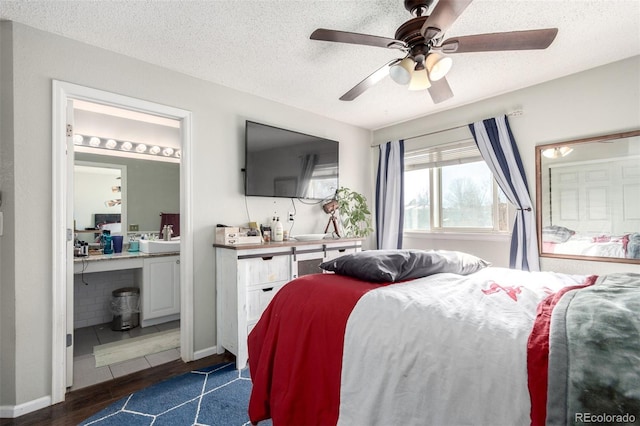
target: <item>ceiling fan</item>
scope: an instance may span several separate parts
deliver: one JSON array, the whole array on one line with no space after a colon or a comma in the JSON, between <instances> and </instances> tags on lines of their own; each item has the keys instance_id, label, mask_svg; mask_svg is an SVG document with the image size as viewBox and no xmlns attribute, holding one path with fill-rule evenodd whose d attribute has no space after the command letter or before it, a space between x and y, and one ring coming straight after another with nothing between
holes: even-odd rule
<instances>
[{"instance_id":1,"label":"ceiling fan","mask_svg":"<svg viewBox=\"0 0 640 426\"><path fill-rule=\"evenodd\" d=\"M393 59L367 77L343 95L339 100L348 101L353 100L388 75L398 84L409 85L409 90L422 90L427 89L434 103L440 103L454 96L445 76L452 66L452 59L446 55L459 53L543 49L547 48L554 40L558 32L557 28L482 34L454 37L443 40L446 31L470 4L473 0L439 0L430 15L426 15L434 0L404 0L404 6L414 17L400 26L396 31L394 38L390 38L321 28L314 31L309 38L316 40L373 46L399 50L405 53L404 58Z\"/></svg>"}]
</instances>

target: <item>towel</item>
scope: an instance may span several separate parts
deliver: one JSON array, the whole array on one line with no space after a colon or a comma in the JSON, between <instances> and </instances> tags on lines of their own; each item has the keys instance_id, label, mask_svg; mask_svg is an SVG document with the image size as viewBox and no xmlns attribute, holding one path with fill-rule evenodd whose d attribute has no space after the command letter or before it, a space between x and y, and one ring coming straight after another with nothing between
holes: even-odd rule
<instances>
[{"instance_id":1,"label":"towel","mask_svg":"<svg viewBox=\"0 0 640 426\"><path fill-rule=\"evenodd\" d=\"M180 236L180 213L161 213L160 215L161 217L160 232L161 234L165 225L173 225L173 232L172 237L176 237Z\"/></svg>"}]
</instances>

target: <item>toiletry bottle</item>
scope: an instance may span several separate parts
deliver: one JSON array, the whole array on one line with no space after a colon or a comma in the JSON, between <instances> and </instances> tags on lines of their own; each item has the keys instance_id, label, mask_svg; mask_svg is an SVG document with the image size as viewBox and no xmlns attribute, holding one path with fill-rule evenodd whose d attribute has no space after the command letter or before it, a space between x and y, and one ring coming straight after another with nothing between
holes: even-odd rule
<instances>
[{"instance_id":1,"label":"toiletry bottle","mask_svg":"<svg viewBox=\"0 0 640 426\"><path fill-rule=\"evenodd\" d=\"M284 232L282 222L280 222L279 217L276 217L276 221L273 239L274 242L282 242L283 240L283 236Z\"/></svg>"}]
</instances>

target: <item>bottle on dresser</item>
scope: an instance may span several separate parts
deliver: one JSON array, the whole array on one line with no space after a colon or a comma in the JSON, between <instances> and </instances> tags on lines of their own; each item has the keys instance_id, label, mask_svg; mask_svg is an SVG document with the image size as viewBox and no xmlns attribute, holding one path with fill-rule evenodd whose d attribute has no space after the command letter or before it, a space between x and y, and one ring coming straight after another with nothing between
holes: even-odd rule
<instances>
[{"instance_id":1,"label":"bottle on dresser","mask_svg":"<svg viewBox=\"0 0 640 426\"><path fill-rule=\"evenodd\" d=\"M271 228L273 229L273 233L272 238L274 242L282 242L283 240L284 231L282 223L279 218L280 217L275 217L275 225Z\"/></svg>"}]
</instances>

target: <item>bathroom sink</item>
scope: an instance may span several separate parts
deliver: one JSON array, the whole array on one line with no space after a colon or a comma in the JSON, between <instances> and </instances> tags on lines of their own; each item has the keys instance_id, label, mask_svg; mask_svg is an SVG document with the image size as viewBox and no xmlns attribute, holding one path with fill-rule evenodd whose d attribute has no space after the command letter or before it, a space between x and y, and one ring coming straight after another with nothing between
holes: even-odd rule
<instances>
[{"instance_id":1,"label":"bathroom sink","mask_svg":"<svg viewBox=\"0 0 640 426\"><path fill-rule=\"evenodd\" d=\"M144 253L152 254L174 252L180 252L180 241L178 240L167 241L161 240L139 240L139 250Z\"/></svg>"}]
</instances>

